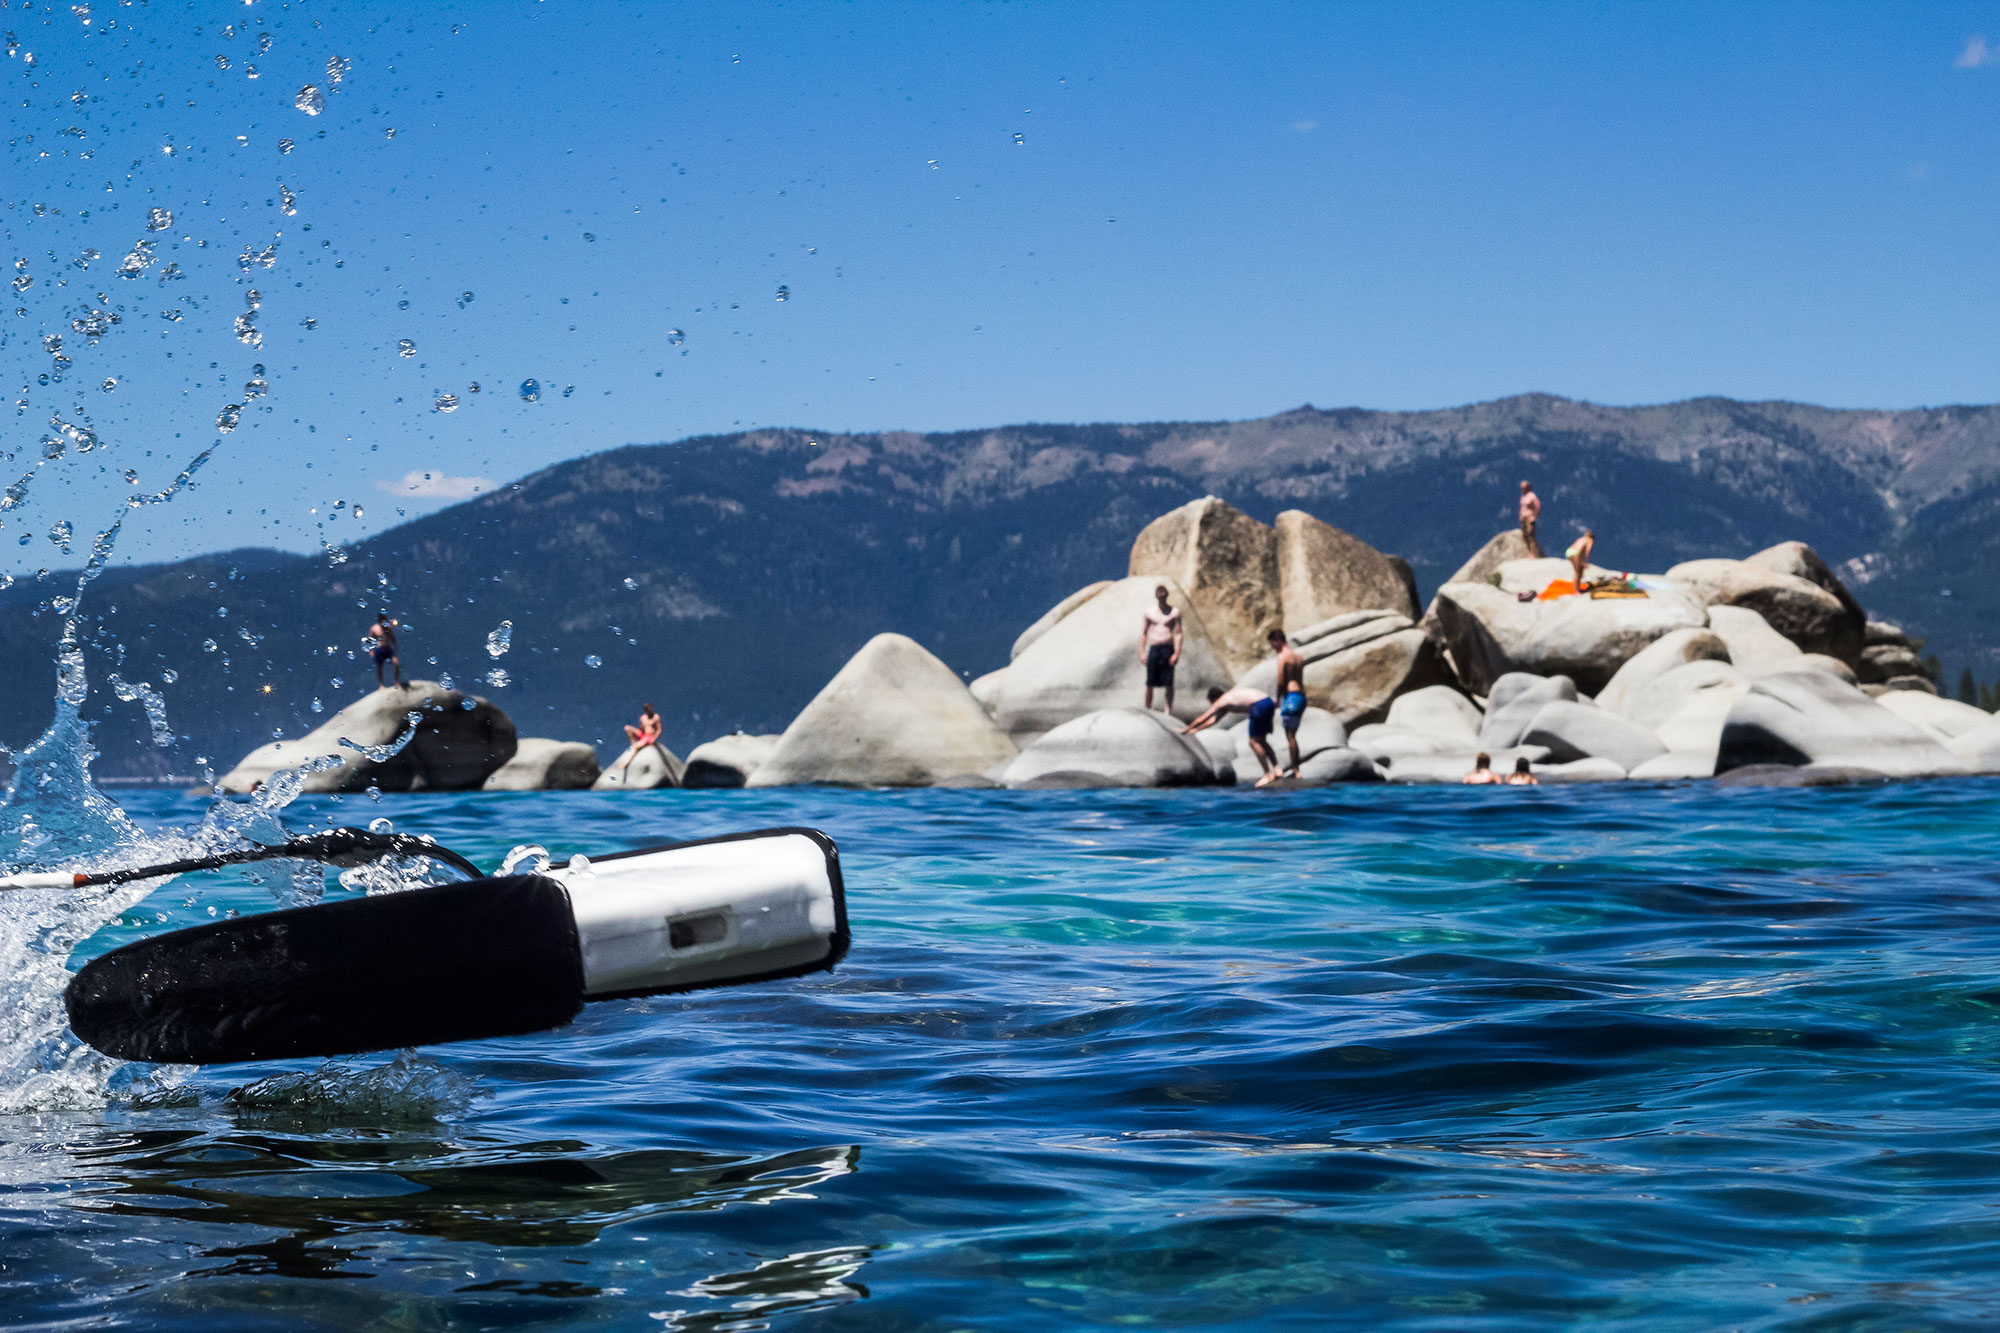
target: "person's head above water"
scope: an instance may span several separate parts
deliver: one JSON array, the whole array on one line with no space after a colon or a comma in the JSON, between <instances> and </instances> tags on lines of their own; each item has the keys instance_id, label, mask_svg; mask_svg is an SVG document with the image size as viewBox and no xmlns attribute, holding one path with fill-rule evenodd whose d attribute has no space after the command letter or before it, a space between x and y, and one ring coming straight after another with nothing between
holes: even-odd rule
<instances>
[{"instance_id":1,"label":"person's head above water","mask_svg":"<svg viewBox=\"0 0 2000 1333\"><path fill-rule=\"evenodd\" d=\"M1517 774L1528 774L1531 770L1530 760L1524 756L1520 756L1516 759L1513 771Z\"/></svg>"},{"instance_id":2,"label":"person's head above water","mask_svg":"<svg viewBox=\"0 0 2000 1333\"><path fill-rule=\"evenodd\" d=\"M1491 758L1490 754L1485 752L1481 752L1476 755L1474 767L1476 771L1481 770L1486 770L1490 768Z\"/></svg>"}]
</instances>

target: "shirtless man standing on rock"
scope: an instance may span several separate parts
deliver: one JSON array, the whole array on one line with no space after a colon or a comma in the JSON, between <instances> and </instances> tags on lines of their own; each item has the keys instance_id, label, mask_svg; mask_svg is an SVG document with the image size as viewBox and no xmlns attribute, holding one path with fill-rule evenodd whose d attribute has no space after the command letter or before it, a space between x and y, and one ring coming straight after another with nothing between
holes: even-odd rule
<instances>
[{"instance_id":1,"label":"shirtless man standing on rock","mask_svg":"<svg viewBox=\"0 0 2000 1333\"><path fill-rule=\"evenodd\" d=\"M1146 681L1143 707L1152 709L1155 688L1164 688L1164 710L1172 714L1174 701L1174 671L1182 651L1184 639L1182 613L1170 604L1168 588L1163 583L1154 589L1158 605L1143 612L1140 657L1146 668Z\"/></svg>"},{"instance_id":2,"label":"shirtless man standing on rock","mask_svg":"<svg viewBox=\"0 0 2000 1333\"><path fill-rule=\"evenodd\" d=\"M403 685L396 631L400 625L399 620L391 618L386 610L381 610L368 631L367 637L371 641L370 652L378 678L378 689L387 688L383 680L384 663L393 665L395 686L400 689Z\"/></svg>"},{"instance_id":3,"label":"shirtless man standing on rock","mask_svg":"<svg viewBox=\"0 0 2000 1333\"><path fill-rule=\"evenodd\" d=\"M1537 535L1538 522L1541 509L1541 501L1532 489L1530 482L1524 479L1520 483L1519 521L1521 534L1532 558L1541 558L1543 554Z\"/></svg>"},{"instance_id":4,"label":"shirtless man standing on rock","mask_svg":"<svg viewBox=\"0 0 2000 1333\"><path fill-rule=\"evenodd\" d=\"M1272 628L1266 638L1277 654L1277 686L1278 711L1288 741L1290 764L1283 776L1298 779L1301 760L1297 731L1307 706L1303 674L1304 660L1290 644L1283 628Z\"/></svg>"}]
</instances>

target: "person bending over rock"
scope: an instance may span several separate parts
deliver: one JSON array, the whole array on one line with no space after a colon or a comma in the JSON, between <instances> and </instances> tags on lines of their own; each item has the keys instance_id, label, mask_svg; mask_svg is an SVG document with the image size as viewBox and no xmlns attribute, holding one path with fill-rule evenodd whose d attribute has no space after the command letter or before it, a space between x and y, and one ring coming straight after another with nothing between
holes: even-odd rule
<instances>
[{"instance_id":1,"label":"person bending over rock","mask_svg":"<svg viewBox=\"0 0 2000 1333\"><path fill-rule=\"evenodd\" d=\"M396 630L401 626L399 620L391 619L387 610L380 610L376 619L367 632L367 637L371 642L369 650L377 674L378 689L385 688L383 673L385 663L394 666L394 686L401 688L403 684Z\"/></svg>"},{"instance_id":2,"label":"person bending over rock","mask_svg":"<svg viewBox=\"0 0 2000 1333\"><path fill-rule=\"evenodd\" d=\"M1532 771L1530 762L1526 756L1518 756L1513 771L1505 779L1506 785L1539 785L1538 780Z\"/></svg>"},{"instance_id":3,"label":"person bending over rock","mask_svg":"<svg viewBox=\"0 0 2000 1333\"><path fill-rule=\"evenodd\" d=\"M1573 567L1576 591L1581 594L1590 590L1585 578L1585 572L1589 566L1594 549L1594 531L1586 527L1583 534L1566 549L1565 557Z\"/></svg>"},{"instance_id":4,"label":"person bending over rock","mask_svg":"<svg viewBox=\"0 0 2000 1333\"><path fill-rule=\"evenodd\" d=\"M1495 785L1504 783L1504 779L1491 768L1491 755L1485 752L1481 752L1476 755L1473 769L1461 779L1462 783L1468 785Z\"/></svg>"},{"instance_id":5,"label":"person bending over rock","mask_svg":"<svg viewBox=\"0 0 2000 1333\"><path fill-rule=\"evenodd\" d=\"M1164 711L1172 713L1174 701L1174 672L1184 646L1182 612L1170 605L1168 587L1160 585L1154 590L1158 605L1143 612L1140 657L1146 669L1144 708L1152 709L1155 687L1164 689Z\"/></svg>"},{"instance_id":6,"label":"person bending over rock","mask_svg":"<svg viewBox=\"0 0 2000 1333\"><path fill-rule=\"evenodd\" d=\"M1212 687L1208 692L1209 708L1182 729L1183 734L1192 734L1213 726L1225 715L1234 711L1244 711L1249 717L1249 745L1264 772L1255 785L1261 787L1277 780L1280 776L1274 752L1269 741L1277 711L1277 703L1268 695L1249 686L1238 686L1226 692Z\"/></svg>"},{"instance_id":7,"label":"person bending over rock","mask_svg":"<svg viewBox=\"0 0 2000 1333\"><path fill-rule=\"evenodd\" d=\"M1289 643L1285 633L1280 627L1268 631L1267 640L1277 655L1277 686L1278 706L1289 748L1290 765L1285 775L1294 778L1298 778L1301 760L1297 731L1306 708L1306 698L1303 676L1304 660Z\"/></svg>"},{"instance_id":8,"label":"person bending over rock","mask_svg":"<svg viewBox=\"0 0 2000 1333\"><path fill-rule=\"evenodd\" d=\"M1541 558L1543 553L1536 534L1542 502L1532 489L1530 482L1524 479L1520 483L1519 522L1522 536L1532 558Z\"/></svg>"}]
</instances>

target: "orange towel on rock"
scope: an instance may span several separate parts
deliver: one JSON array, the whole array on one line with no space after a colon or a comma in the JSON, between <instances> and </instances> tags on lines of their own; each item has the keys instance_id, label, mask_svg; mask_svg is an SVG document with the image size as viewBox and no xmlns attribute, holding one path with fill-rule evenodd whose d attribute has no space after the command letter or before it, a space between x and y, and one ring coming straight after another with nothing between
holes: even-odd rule
<instances>
[{"instance_id":1,"label":"orange towel on rock","mask_svg":"<svg viewBox=\"0 0 2000 1333\"><path fill-rule=\"evenodd\" d=\"M1537 599L1539 601L1553 600L1565 596L1576 594L1577 590L1576 584L1572 581L1559 579L1551 582L1542 590Z\"/></svg>"}]
</instances>

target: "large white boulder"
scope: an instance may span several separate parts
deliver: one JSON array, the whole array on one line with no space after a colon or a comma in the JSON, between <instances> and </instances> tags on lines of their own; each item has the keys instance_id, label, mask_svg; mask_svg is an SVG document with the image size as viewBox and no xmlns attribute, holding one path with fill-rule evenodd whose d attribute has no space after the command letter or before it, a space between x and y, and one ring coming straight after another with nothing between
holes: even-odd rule
<instances>
[{"instance_id":1,"label":"large white boulder","mask_svg":"<svg viewBox=\"0 0 2000 1333\"><path fill-rule=\"evenodd\" d=\"M372 787L383 791L474 790L513 757L519 743L514 724L506 713L485 699L431 682L413 680L400 687L377 689L298 739L271 742L250 753L217 783L222 792L244 793L259 789L277 773L312 763L317 770L300 778L298 790L313 793L359 791Z\"/></svg>"},{"instance_id":2,"label":"large white boulder","mask_svg":"<svg viewBox=\"0 0 2000 1333\"><path fill-rule=\"evenodd\" d=\"M592 789L597 791L650 790L680 786L685 764L665 744L655 743L644 747L629 747L607 767L603 769L592 784Z\"/></svg>"},{"instance_id":3,"label":"large white boulder","mask_svg":"<svg viewBox=\"0 0 2000 1333\"><path fill-rule=\"evenodd\" d=\"M1702 754L1670 751L1647 761L1629 772L1627 776L1633 781L1676 781L1705 779L1714 776L1714 753Z\"/></svg>"},{"instance_id":4,"label":"large white boulder","mask_svg":"<svg viewBox=\"0 0 2000 1333\"><path fill-rule=\"evenodd\" d=\"M1299 783L1379 782L1383 780L1381 772L1367 756L1349 748L1331 747L1317 752L1301 764L1298 776Z\"/></svg>"},{"instance_id":5,"label":"large white boulder","mask_svg":"<svg viewBox=\"0 0 2000 1333\"><path fill-rule=\"evenodd\" d=\"M687 757L680 785L689 788L739 788L745 786L750 775L770 757L780 739L778 735L759 735L737 732L699 744Z\"/></svg>"},{"instance_id":6,"label":"large white boulder","mask_svg":"<svg viewBox=\"0 0 2000 1333\"><path fill-rule=\"evenodd\" d=\"M1802 670L1755 678L1748 693L1732 706L1721 734L1716 767L1718 774L1740 767L1770 764L1852 768L1894 777L1963 773L1967 767L1926 729L1897 716L1854 687L1820 671Z\"/></svg>"},{"instance_id":7,"label":"large white boulder","mask_svg":"<svg viewBox=\"0 0 2000 1333\"><path fill-rule=\"evenodd\" d=\"M1417 613L1414 590L1408 566L1365 542L1300 510L1281 511L1276 520L1276 559L1283 626L1289 634L1343 613L1391 609L1413 620Z\"/></svg>"},{"instance_id":8,"label":"large white boulder","mask_svg":"<svg viewBox=\"0 0 2000 1333\"><path fill-rule=\"evenodd\" d=\"M1468 747L1476 746L1479 730L1483 723L1483 714L1477 705L1460 691L1448 685L1432 685L1401 695L1392 702L1386 717L1386 725L1456 742L1461 741Z\"/></svg>"},{"instance_id":9,"label":"large white boulder","mask_svg":"<svg viewBox=\"0 0 2000 1333\"><path fill-rule=\"evenodd\" d=\"M1556 701L1576 701L1579 697L1575 682L1565 675L1541 676L1524 672L1513 672L1499 677L1492 685L1476 748L1490 751L1519 745L1542 705Z\"/></svg>"},{"instance_id":10,"label":"large white boulder","mask_svg":"<svg viewBox=\"0 0 2000 1333\"><path fill-rule=\"evenodd\" d=\"M1589 756L1578 759L1535 766L1533 770L1541 785L1564 785L1623 781L1629 776L1627 770L1608 758Z\"/></svg>"},{"instance_id":11,"label":"large white boulder","mask_svg":"<svg viewBox=\"0 0 2000 1333\"><path fill-rule=\"evenodd\" d=\"M1723 725L1735 703L1750 692L1750 678L1729 663L1709 660L1686 663L1660 676L1628 700L1625 716L1639 726L1650 728L1670 752L1700 755L1712 774Z\"/></svg>"},{"instance_id":12,"label":"large white boulder","mask_svg":"<svg viewBox=\"0 0 2000 1333\"><path fill-rule=\"evenodd\" d=\"M1154 605L1153 590L1163 579L1152 575L1116 581L1070 612L1014 659L991 694L992 721L1021 744L1068 721L1090 713L1140 703L1144 697L1145 667L1139 649L1144 611ZM1208 688L1227 689L1234 679L1208 635L1206 624L1176 583L1166 580L1172 602L1183 610L1183 651L1176 671L1174 716L1190 721L1206 708Z\"/></svg>"},{"instance_id":13,"label":"large white boulder","mask_svg":"<svg viewBox=\"0 0 2000 1333\"><path fill-rule=\"evenodd\" d=\"M1623 714L1632 700L1656 679L1673 669L1691 662L1706 660L1727 662L1731 658L1726 642L1710 629L1689 627L1671 631L1647 646L1626 662L1596 696L1595 701L1600 708Z\"/></svg>"},{"instance_id":14,"label":"large white boulder","mask_svg":"<svg viewBox=\"0 0 2000 1333\"><path fill-rule=\"evenodd\" d=\"M990 714L997 701L1001 684L1005 677L1006 667L984 674L971 680L967 688L975 700Z\"/></svg>"},{"instance_id":15,"label":"large white boulder","mask_svg":"<svg viewBox=\"0 0 2000 1333\"><path fill-rule=\"evenodd\" d=\"M1930 730L1942 740L1954 740L1992 722L1994 716L1975 706L1918 691L1893 691L1875 696L1875 702L1906 720Z\"/></svg>"},{"instance_id":16,"label":"large white boulder","mask_svg":"<svg viewBox=\"0 0 2000 1333\"><path fill-rule=\"evenodd\" d=\"M1478 750L1476 735L1444 734L1386 723L1362 725L1351 733L1348 745L1377 763L1388 766L1409 758L1428 758L1444 756L1469 757Z\"/></svg>"},{"instance_id":17,"label":"large white boulder","mask_svg":"<svg viewBox=\"0 0 2000 1333\"><path fill-rule=\"evenodd\" d=\"M1013 758L1017 750L947 665L914 641L898 634L879 634L864 645L789 725L766 760L749 775L746 787L810 784L861 786L929 786L948 778L979 775ZM1010 678L1043 645L1037 644L1009 670ZM1127 650L1136 653L1137 617L1133 617ZM1061 623L1042 642L1063 632Z\"/></svg>"},{"instance_id":18,"label":"large white boulder","mask_svg":"<svg viewBox=\"0 0 2000 1333\"><path fill-rule=\"evenodd\" d=\"M1573 594L1548 601L1520 601L1514 589L1526 592L1546 583L1547 567L1561 562L1521 560L1501 567L1501 588L1487 583L1452 583L1441 588L1434 606L1438 630L1464 683L1474 694L1487 693L1496 679L1511 672L1570 676L1586 693L1603 689L1625 663L1654 641L1678 629L1704 627L1707 619L1699 603L1673 590L1650 590L1646 597L1597 599Z\"/></svg>"},{"instance_id":19,"label":"large white boulder","mask_svg":"<svg viewBox=\"0 0 2000 1333\"><path fill-rule=\"evenodd\" d=\"M1183 591L1186 600L1174 603L1199 613L1209 637L1232 676L1248 668L1265 650L1264 634L1280 620L1276 532L1211 495L1178 508L1146 525L1134 542L1129 561L1130 576L1167 582Z\"/></svg>"},{"instance_id":20,"label":"large white boulder","mask_svg":"<svg viewBox=\"0 0 2000 1333\"><path fill-rule=\"evenodd\" d=\"M1971 771L1979 773L2000 773L2000 714L1990 716L1983 722L1962 732L1947 743L1949 750Z\"/></svg>"},{"instance_id":21,"label":"large white boulder","mask_svg":"<svg viewBox=\"0 0 2000 1333\"><path fill-rule=\"evenodd\" d=\"M490 791L578 790L590 788L600 773L600 765L594 747L584 742L565 742L544 738L520 738L512 759L484 779L481 790Z\"/></svg>"},{"instance_id":22,"label":"large white boulder","mask_svg":"<svg viewBox=\"0 0 2000 1333\"><path fill-rule=\"evenodd\" d=\"M1547 747L1553 761L1562 764L1584 759L1611 760L1624 773L1666 752L1667 748L1652 732L1605 709L1573 701L1554 700L1541 705L1523 736L1523 744Z\"/></svg>"},{"instance_id":23,"label":"large white boulder","mask_svg":"<svg viewBox=\"0 0 2000 1333\"><path fill-rule=\"evenodd\" d=\"M1018 657L1051 628L1066 616L1110 585L1109 580L1100 580L1068 595L1034 622L1017 637L1010 650L1010 661ZM978 682L974 682L976 695Z\"/></svg>"},{"instance_id":24,"label":"large white boulder","mask_svg":"<svg viewBox=\"0 0 2000 1333\"><path fill-rule=\"evenodd\" d=\"M1181 734L1180 724L1156 711L1130 706L1097 711L1062 724L1026 745L999 775L1003 786L1023 787L1058 774L1089 774L1115 786L1162 787L1210 785L1217 781L1217 769L1208 749L1196 737Z\"/></svg>"},{"instance_id":25,"label":"large white boulder","mask_svg":"<svg viewBox=\"0 0 2000 1333\"><path fill-rule=\"evenodd\" d=\"M1807 578L1771 567L1784 562L1775 557L1762 562L1714 558L1685 562L1668 569L1666 577L1707 607L1732 606L1757 611L1772 628L1807 652L1822 653L1851 662L1857 658L1863 643L1864 617L1834 593Z\"/></svg>"},{"instance_id":26,"label":"large white boulder","mask_svg":"<svg viewBox=\"0 0 2000 1333\"><path fill-rule=\"evenodd\" d=\"M1714 605L1707 610L1711 631L1723 641L1728 651L1728 660L1749 676L1796 669L1802 666L1803 651L1798 645L1779 633L1755 609L1725 605Z\"/></svg>"}]
</instances>

